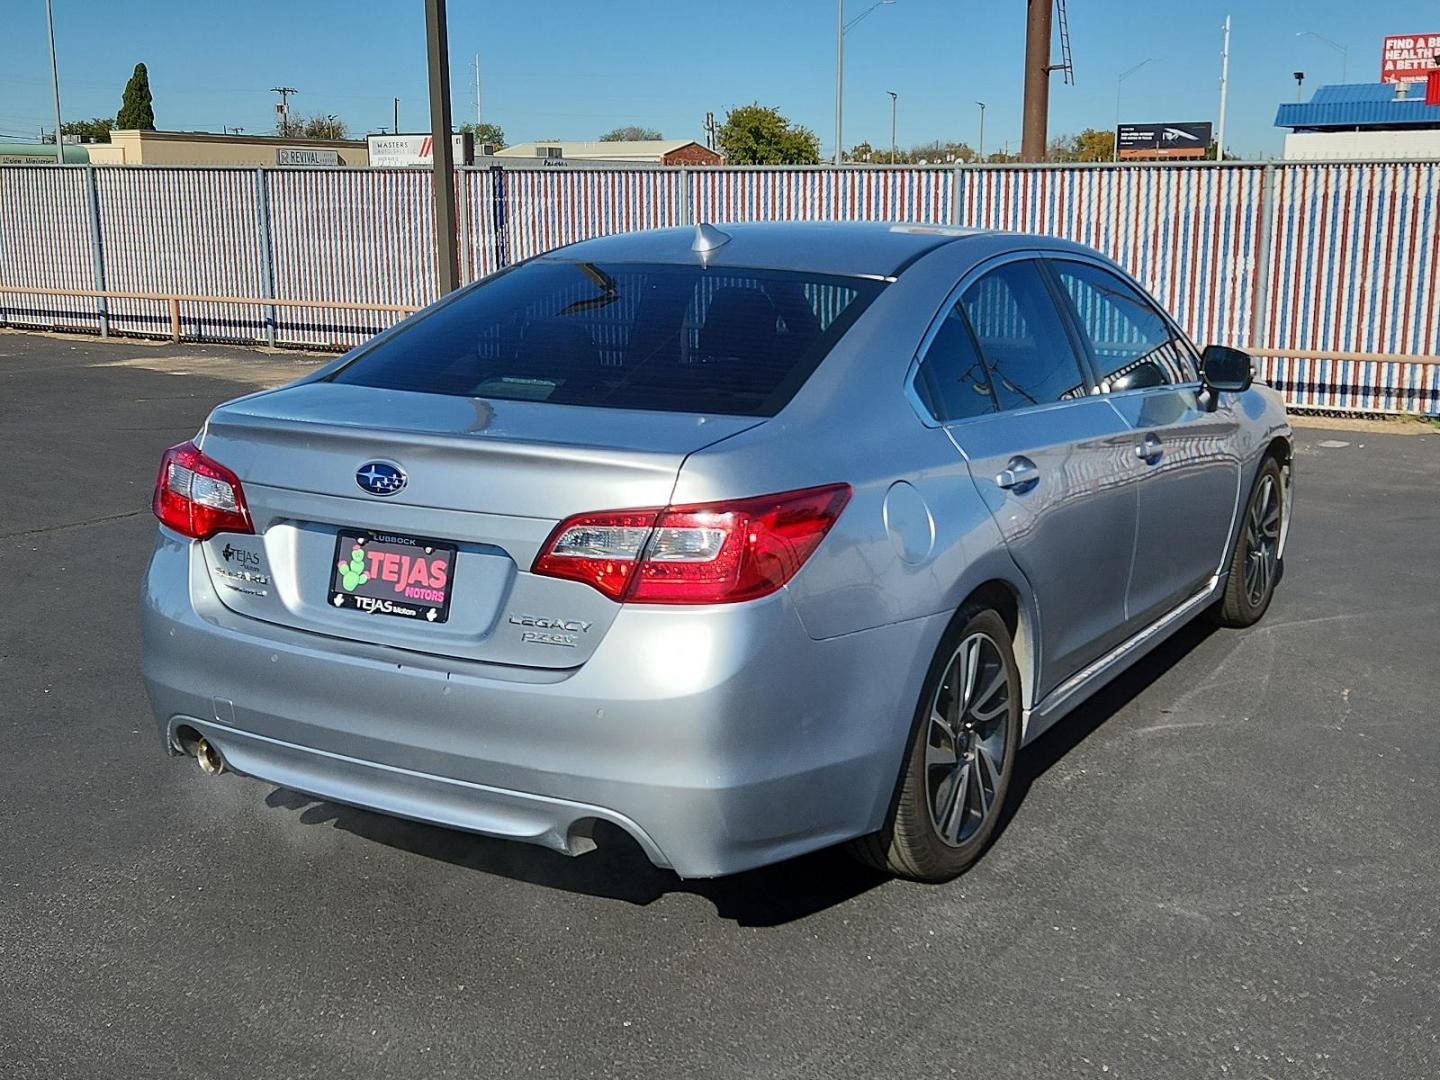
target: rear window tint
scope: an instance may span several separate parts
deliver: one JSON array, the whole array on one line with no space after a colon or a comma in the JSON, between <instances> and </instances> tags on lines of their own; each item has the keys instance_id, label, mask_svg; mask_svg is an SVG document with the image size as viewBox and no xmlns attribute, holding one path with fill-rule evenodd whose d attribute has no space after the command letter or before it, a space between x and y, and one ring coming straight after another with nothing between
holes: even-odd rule
<instances>
[{"instance_id":1,"label":"rear window tint","mask_svg":"<svg viewBox=\"0 0 1440 1080\"><path fill-rule=\"evenodd\" d=\"M785 405L882 287L879 281L776 271L677 265L571 263L544 259L526 263L481 285L363 353L331 377L333 382L429 393L643 410L770 416Z\"/></svg>"}]
</instances>

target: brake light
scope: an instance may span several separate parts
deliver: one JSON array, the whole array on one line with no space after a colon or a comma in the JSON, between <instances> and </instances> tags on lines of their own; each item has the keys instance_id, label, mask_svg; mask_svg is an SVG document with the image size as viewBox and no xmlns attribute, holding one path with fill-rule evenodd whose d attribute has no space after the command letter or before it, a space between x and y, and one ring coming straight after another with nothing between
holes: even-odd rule
<instances>
[{"instance_id":1,"label":"brake light","mask_svg":"<svg viewBox=\"0 0 1440 1080\"><path fill-rule=\"evenodd\" d=\"M205 455L191 441L167 449L163 454L152 501L153 511L162 524L190 538L204 540L223 532L254 533L239 479L232 471Z\"/></svg>"},{"instance_id":2,"label":"brake light","mask_svg":"<svg viewBox=\"0 0 1440 1080\"><path fill-rule=\"evenodd\" d=\"M843 510L852 493L849 485L839 484L738 500L685 506L580 514L559 523L531 568L535 574L585 582L615 600L634 603L675 604L709 604L738 602L766 596L789 582L818 547Z\"/></svg>"}]
</instances>

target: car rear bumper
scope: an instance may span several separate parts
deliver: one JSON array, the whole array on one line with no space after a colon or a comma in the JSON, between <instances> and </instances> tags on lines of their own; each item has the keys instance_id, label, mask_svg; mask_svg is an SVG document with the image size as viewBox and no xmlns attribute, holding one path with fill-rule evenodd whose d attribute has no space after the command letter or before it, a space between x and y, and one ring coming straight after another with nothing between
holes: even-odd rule
<instances>
[{"instance_id":1,"label":"car rear bumper","mask_svg":"<svg viewBox=\"0 0 1440 1080\"><path fill-rule=\"evenodd\" d=\"M333 801L577 853L588 850L590 823L605 820L629 832L655 863L692 878L732 873L866 833L880 827L899 768L916 693L944 619L916 620L820 642L807 636L784 592L761 601L715 608L625 608L584 667L559 672L452 661L303 633L235 615L220 604L207 577L193 565L192 546L162 531L142 592L145 682L167 747L179 753L178 727L187 726L210 740L234 771Z\"/></svg>"}]
</instances>

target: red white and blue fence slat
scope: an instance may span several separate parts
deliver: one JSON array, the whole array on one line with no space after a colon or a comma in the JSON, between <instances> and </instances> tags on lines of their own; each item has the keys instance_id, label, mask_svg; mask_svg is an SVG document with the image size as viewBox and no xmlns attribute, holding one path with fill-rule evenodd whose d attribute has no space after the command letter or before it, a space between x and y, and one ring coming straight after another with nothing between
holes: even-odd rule
<instances>
[{"instance_id":1,"label":"red white and blue fence slat","mask_svg":"<svg viewBox=\"0 0 1440 1080\"><path fill-rule=\"evenodd\" d=\"M95 170L106 289L119 291L154 292L161 288L179 293L218 296L257 296L261 291L255 172L248 170L199 170L162 168L137 170L101 169ZM230 304L190 303L183 308L182 324L187 335L207 340L256 340L263 315L256 308ZM109 299L110 330L123 333L168 334L171 313L163 300Z\"/></svg>"},{"instance_id":2,"label":"red white and blue fence slat","mask_svg":"<svg viewBox=\"0 0 1440 1080\"><path fill-rule=\"evenodd\" d=\"M423 307L438 296L434 249L432 177L427 170L276 170L266 173L275 295L285 299L334 300ZM277 314L277 338L283 342L323 346L349 346L358 344L399 319L398 314L318 308L312 309L280 308Z\"/></svg>"},{"instance_id":3,"label":"red white and blue fence slat","mask_svg":"<svg viewBox=\"0 0 1440 1080\"><path fill-rule=\"evenodd\" d=\"M1440 162L1202 166L800 169L459 170L461 280L470 281L525 257L592 236L699 220L907 220L1032 231L1067 237L1103 251L1131 271L1197 339L1293 354L1259 359L1260 372L1299 406L1440 414L1440 364L1336 358L1337 352L1440 356ZM422 306L436 298L431 177L423 170L212 169L0 166L0 285L335 301ZM393 313L281 307L275 313L280 342L331 347L354 345L399 318ZM9 325L94 330L100 326L95 298L0 293L0 320ZM269 312L252 306L186 301L181 330L204 340L263 341ZM166 335L169 321L164 301L106 300L113 332ZM95 184L96 217L91 216L89 184Z\"/></svg>"},{"instance_id":4,"label":"red white and blue fence slat","mask_svg":"<svg viewBox=\"0 0 1440 1080\"><path fill-rule=\"evenodd\" d=\"M15 287L30 286L59 289L95 289L86 180L83 170L37 165L0 167L0 285ZM94 298L0 293L0 325L57 330L72 329L94 331L100 326Z\"/></svg>"}]
</instances>

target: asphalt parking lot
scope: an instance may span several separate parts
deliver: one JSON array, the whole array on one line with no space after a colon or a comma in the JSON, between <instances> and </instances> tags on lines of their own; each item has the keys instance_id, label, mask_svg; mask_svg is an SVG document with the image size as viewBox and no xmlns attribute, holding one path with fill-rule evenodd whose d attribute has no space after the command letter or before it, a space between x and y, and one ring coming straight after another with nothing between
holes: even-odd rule
<instances>
[{"instance_id":1,"label":"asphalt parking lot","mask_svg":"<svg viewBox=\"0 0 1440 1080\"><path fill-rule=\"evenodd\" d=\"M314 358L0 333L0 806L0 1077L35 1077L755 1077L1435 1077L1440 1062L1440 436L1301 430L1298 494L1285 576L1266 620L1247 632L1188 629L1038 742L1022 761L1015 813L986 859L959 882L936 888L879 879L829 852L722 881L682 883L618 838L578 859L327 805L241 777L211 778L162 752L139 677L135 598L154 528L147 504L160 449L190 436L213 403L301 373Z\"/></svg>"}]
</instances>

